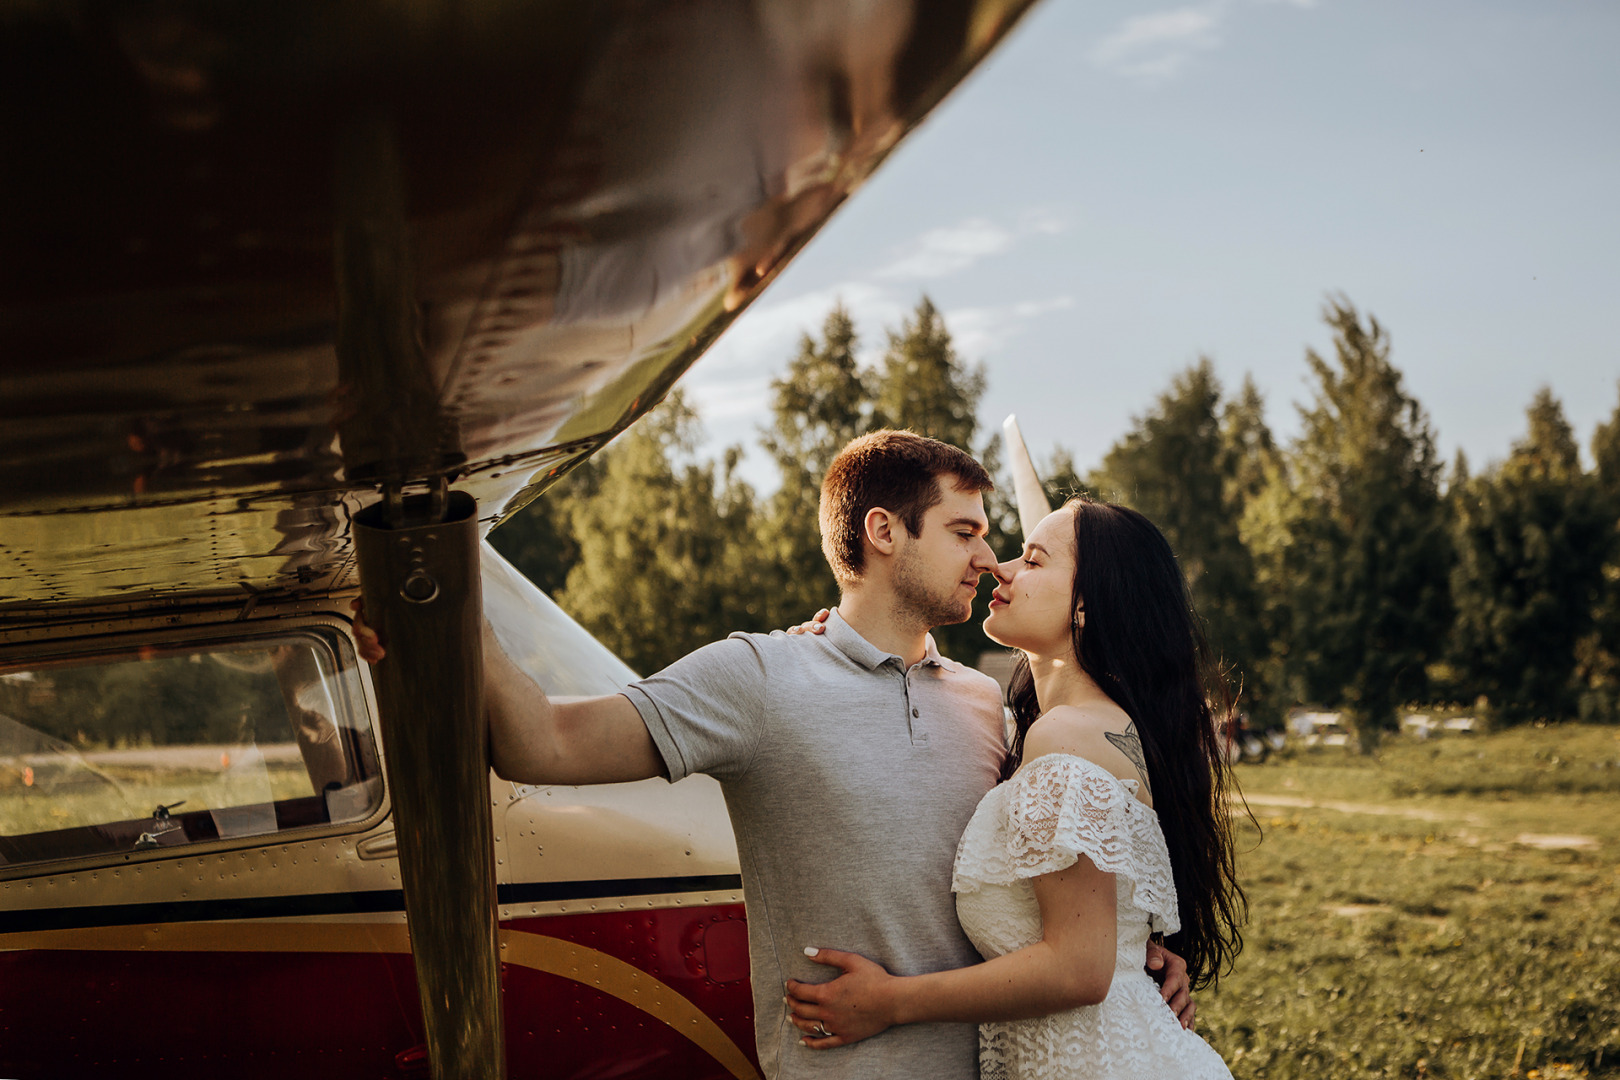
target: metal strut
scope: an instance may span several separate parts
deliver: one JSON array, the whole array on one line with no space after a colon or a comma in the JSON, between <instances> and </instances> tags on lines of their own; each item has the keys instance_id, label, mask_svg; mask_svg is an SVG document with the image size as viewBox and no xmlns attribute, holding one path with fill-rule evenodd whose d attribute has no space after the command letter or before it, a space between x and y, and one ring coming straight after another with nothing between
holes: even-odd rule
<instances>
[{"instance_id":1,"label":"metal strut","mask_svg":"<svg viewBox=\"0 0 1620 1080\"><path fill-rule=\"evenodd\" d=\"M504 1080L496 889L482 682L482 617L476 503L467 493L442 490L380 502L357 516L355 534L366 617L386 643L387 656L373 668L412 950L414 956L432 1074L441 1080Z\"/></svg>"}]
</instances>

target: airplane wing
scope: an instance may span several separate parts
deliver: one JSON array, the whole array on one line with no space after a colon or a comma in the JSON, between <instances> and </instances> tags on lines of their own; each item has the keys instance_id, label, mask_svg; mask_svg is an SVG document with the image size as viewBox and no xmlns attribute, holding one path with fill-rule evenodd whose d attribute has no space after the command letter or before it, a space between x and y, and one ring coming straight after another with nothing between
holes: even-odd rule
<instances>
[{"instance_id":1,"label":"airplane wing","mask_svg":"<svg viewBox=\"0 0 1620 1080\"><path fill-rule=\"evenodd\" d=\"M926 114L1018 19L1027 0L961 0L915 8L911 4L440 2L293 2L9 6L0 16L0 253L0 613L21 619L60 605L330 592L356 583L350 521L388 485L449 484L474 496L485 532L647 411Z\"/></svg>"}]
</instances>

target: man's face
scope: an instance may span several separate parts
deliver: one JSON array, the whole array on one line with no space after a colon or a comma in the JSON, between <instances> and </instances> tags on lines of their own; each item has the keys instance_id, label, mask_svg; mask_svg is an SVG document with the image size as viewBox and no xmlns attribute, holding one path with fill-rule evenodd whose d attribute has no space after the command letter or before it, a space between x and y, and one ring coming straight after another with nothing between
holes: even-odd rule
<instances>
[{"instance_id":1,"label":"man's face","mask_svg":"<svg viewBox=\"0 0 1620 1080\"><path fill-rule=\"evenodd\" d=\"M910 537L901 529L894 565L894 583L898 601L929 627L965 622L969 617L980 576L995 569L995 557L985 539L988 523L980 493L957 490L951 477L936 480L941 486L941 501L925 513L917 536Z\"/></svg>"}]
</instances>

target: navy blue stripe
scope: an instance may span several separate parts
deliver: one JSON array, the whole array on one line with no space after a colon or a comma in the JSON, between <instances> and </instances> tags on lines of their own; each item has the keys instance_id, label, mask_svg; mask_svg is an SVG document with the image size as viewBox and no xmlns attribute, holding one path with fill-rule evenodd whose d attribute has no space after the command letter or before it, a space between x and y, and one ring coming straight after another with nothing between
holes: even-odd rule
<instances>
[{"instance_id":1,"label":"navy blue stripe","mask_svg":"<svg viewBox=\"0 0 1620 1080\"><path fill-rule=\"evenodd\" d=\"M134 924L190 922L390 912L405 910L402 890L377 890L373 891L72 907L0 911L0 934ZM740 891L740 875L702 876L525 883L498 886L498 902L503 905L675 893Z\"/></svg>"}]
</instances>

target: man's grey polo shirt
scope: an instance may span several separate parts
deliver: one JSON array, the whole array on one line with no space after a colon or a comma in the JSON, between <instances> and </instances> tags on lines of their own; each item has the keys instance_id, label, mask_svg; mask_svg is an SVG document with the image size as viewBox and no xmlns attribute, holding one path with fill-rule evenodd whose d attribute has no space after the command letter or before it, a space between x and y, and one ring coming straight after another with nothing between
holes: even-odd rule
<instances>
[{"instance_id":1,"label":"man's grey polo shirt","mask_svg":"<svg viewBox=\"0 0 1620 1080\"><path fill-rule=\"evenodd\" d=\"M674 781L700 771L720 780L738 843L748 915L758 1051L766 1076L783 1080L815 1075L892 1080L973 1080L977 1075L977 1029L972 1024L922 1024L896 1028L853 1046L818 1052L802 1047L781 1003L786 978L821 983L836 973L804 956L805 945L851 950L878 961L895 974L917 974L974 964L981 959L958 925L950 886L956 843L981 798L995 784L1004 755L1001 701L993 679L939 655L930 637L925 658L910 669L860 636L834 611L823 635L735 635L697 651L624 692L640 712Z\"/></svg>"}]
</instances>

